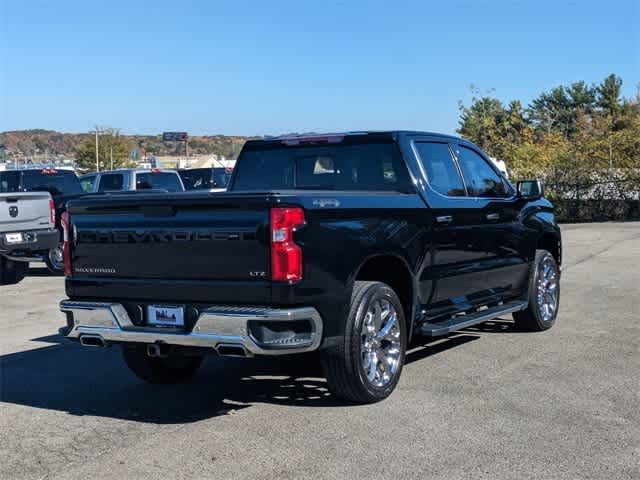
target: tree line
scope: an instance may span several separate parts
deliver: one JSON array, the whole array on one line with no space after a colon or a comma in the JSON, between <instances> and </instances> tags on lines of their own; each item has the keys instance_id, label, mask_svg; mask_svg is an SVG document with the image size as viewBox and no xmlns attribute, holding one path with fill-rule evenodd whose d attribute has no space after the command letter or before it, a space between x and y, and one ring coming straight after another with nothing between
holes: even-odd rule
<instances>
[{"instance_id":1,"label":"tree line","mask_svg":"<svg viewBox=\"0 0 640 480\"><path fill-rule=\"evenodd\" d=\"M186 155L184 143L180 142L164 142L161 135L152 136L134 135L120 135L119 129L109 128L100 128L98 134L98 158L100 170L115 168L127 168L135 166L135 160L139 160L140 155L167 155L182 156ZM235 136L215 135L211 136L194 136L189 138L189 154L194 155L215 153L230 158L236 158L247 137ZM76 165L83 171L92 171L96 169L96 145L95 132L90 135L85 135L75 150Z\"/></svg>"},{"instance_id":2,"label":"tree line","mask_svg":"<svg viewBox=\"0 0 640 480\"><path fill-rule=\"evenodd\" d=\"M506 104L492 95L493 91L482 94L472 86L472 97L470 105L460 103L459 134L477 144L492 156L505 161L512 177L517 179L527 177L542 178L550 187L552 196L580 197L581 192L594 192L594 186L606 183L611 184L601 191L624 199L640 191L640 86L635 98L623 98L622 93L622 79L612 73L597 85L580 81L556 87L537 96L525 107L520 100L513 100Z\"/></svg>"}]
</instances>

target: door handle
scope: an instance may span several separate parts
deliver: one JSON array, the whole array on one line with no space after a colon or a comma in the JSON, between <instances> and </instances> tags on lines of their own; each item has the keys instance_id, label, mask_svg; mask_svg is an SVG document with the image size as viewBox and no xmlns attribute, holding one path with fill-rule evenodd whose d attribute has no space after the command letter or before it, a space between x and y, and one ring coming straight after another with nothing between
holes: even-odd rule
<instances>
[{"instance_id":1,"label":"door handle","mask_svg":"<svg viewBox=\"0 0 640 480\"><path fill-rule=\"evenodd\" d=\"M500 214L498 213L490 213L486 215L486 219L490 221L496 221L500 219Z\"/></svg>"},{"instance_id":2,"label":"door handle","mask_svg":"<svg viewBox=\"0 0 640 480\"><path fill-rule=\"evenodd\" d=\"M452 222L453 221L453 217L450 215L442 215L440 216L436 216L436 222L440 224L448 224Z\"/></svg>"}]
</instances>

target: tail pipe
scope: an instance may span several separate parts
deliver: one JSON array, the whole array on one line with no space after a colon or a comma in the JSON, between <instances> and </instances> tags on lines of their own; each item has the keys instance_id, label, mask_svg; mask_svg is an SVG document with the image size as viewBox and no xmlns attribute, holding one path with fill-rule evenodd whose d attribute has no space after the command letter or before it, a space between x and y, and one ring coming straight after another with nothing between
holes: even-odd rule
<instances>
[{"instance_id":1,"label":"tail pipe","mask_svg":"<svg viewBox=\"0 0 640 480\"><path fill-rule=\"evenodd\" d=\"M234 344L221 344L216 347L216 351L220 356L235 357L247 357L248 355L246 351L243 346Z\"/></svg>"},{"instance_id":2,"label":"tail pipe","mask_svg":"<svg viewBox=\"0 0 640 480\"><path fill-rule=\"evenodd\" d=\"M106 343L100 335L85 334L80 337L80 341L81 345L85 346L96 347L102 347L102 348L106 347Z\"/></svg>"}]
</instances>

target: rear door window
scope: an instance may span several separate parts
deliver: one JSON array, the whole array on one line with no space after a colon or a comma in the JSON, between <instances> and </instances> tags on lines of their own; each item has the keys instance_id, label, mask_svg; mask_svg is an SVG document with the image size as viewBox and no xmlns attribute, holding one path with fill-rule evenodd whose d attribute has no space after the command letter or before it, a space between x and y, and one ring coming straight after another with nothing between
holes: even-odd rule
<instances>
[{"instance_id":1,"label":"rear door window","mask_svg":"<svg viewBox=\"0 0 640 480\"><path fill-rule=\"evenodd\" d=\"M119 191L123 190L124 182L124 175L120 173L114 173L110 174L102 174L100 178L99 183L98 191L101 192L115 191Z\"/></svg>"},{"instance_id":2,"label":"rear door window","mask_svg":"<svg viewBox=\"0 0 640 480\"><path fill-rule=\"evenodd\" d=\"M490 166L488 162L472 149L456 144L454 147L454 151L463 174L469 196L478 197L505 197L511 194L510 188L506 184L500 175Z\"/></svg>"},{"instance_id":3,"label":"rear door window","mask_svg":"<svg viewBox=\"0 0 640 480\"><path fill-rule=\"evenodd\" d=\"M434 190L443 195L455 197L466 195L464 185L459 171L451 155L448 143L424 142L420 142L415 144L421 162L426 172L428 183Z\"/></svg>"}]
</instances>

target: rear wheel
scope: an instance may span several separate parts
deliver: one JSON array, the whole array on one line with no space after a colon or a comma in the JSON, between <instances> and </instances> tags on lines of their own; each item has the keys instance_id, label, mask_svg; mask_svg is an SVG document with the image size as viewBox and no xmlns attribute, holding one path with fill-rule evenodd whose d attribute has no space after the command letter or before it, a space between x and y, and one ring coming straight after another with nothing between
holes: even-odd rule
<instances>
[{"instance_id":1,"label":"rear wheel","mask_svg":"<svg viewBox=\"0 0 640 480\"><path fill-rule=\"evenodd\" d=\"M340 398L359 403L373 403L384 399L392 393L396 386L400 377L404 362L406 343L406 325L402 306L396 293L387 285L381 282L357 281L354 286L344 339L340 345L325 352L322 358L324 370L330 391Z\"/></svg>"},{"instance_id":2,"label":"rear wheel","mask_svg":"<svg viewBox=\"0 0 640 480\"><path fill-rule=\"evenodd\" d=\"M50 249L46 257L45 258L45 262L49 272L55 275L62 275L64 271L63 248L63 244L59 243L56 247Z\"/></svg>"},{"instance_id":3,"label":"rear wheel","mask_svg":"<svg viewBox=\"0 0 640 480\"><path fill-rule=\"evenodd\" d=\"M0 285L10 285L18 283L24 279L27 274L29 263L27 262L18 262L10 260L4 257L0 256Z\"/></svg>"},{"instance_id":4,"label":"rear wheel","mask_svg":"<svg viewBox=\"0 0 640 480\"><path fill-rule=\"evenodd\" d=\"M551 328L555 322L558 312L560 296L559 269L552 254L544 250L537 250L529 281L529 303L527 309L513 314L516 325L523 330L536 331L542 331Z\"/></svg>"},{"instance_id":5,"label":"rear wheel","mask_svg":"<svg viewBox=\"0 0 640 480\"><path fill-rule=\"evenodd\" d=\"M180 356L150 357L147 353L147 349L146 345L123 345L122 349L125 362L130 370L139 378L147 382L157 384L172 384L181 383L191 378L202 362L202 356Z\"/></svg>"}]
</instances>

